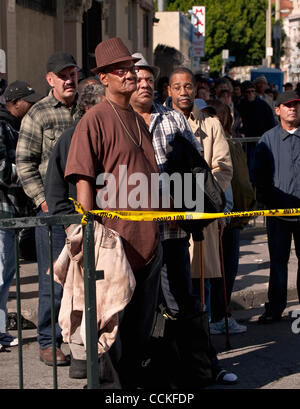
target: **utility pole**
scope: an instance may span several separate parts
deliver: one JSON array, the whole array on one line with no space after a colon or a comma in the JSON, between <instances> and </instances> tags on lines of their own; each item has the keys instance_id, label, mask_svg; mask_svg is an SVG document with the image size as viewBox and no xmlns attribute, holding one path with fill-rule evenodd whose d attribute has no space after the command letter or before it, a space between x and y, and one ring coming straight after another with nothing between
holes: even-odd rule
<instances>
[{"instance_id":1,"label":"utility pole","mask_svg":"<svg viewBox=\"0 0 300 409\"><path fill-rule=\"evenodd\" d=\"M275 22L273 30L273 35L275 43L275 64L276 68L280 68L280 56L281 40L281 36L282 32L280 22L280 0L276 0L275 3Z\"/></svg>"},{"instance_id":2,"label":"utility pole","mask_svg":"<svg viewBox=\"0 0 300 409\"><path fill-rule=\"evenodd\" d=\"M275 21L279 21L280 19L280 0L275 0Z\"/></svg>"},{"instance_id":3,"label":"utility pole","mask_svg":"<svg viewBox=\"0 0 300 409\"><path fill-rule=\"evenodd\" d=\"M268 0L268 7L266 13L266 53L267 67L270 67L271 65L271 55L270 51L272 46L272 30L271 7L271 0Z\"/></svg>"},{"instance_id":4,"label":"utility pole","mask_svg":"<svg viewBox=\"0 0 300 409\"><path fill-rule=\"evenodd\" d=\"M158 12L164 12L166 9L166 0L158 0Z\"/></svg>"}]
</instances>

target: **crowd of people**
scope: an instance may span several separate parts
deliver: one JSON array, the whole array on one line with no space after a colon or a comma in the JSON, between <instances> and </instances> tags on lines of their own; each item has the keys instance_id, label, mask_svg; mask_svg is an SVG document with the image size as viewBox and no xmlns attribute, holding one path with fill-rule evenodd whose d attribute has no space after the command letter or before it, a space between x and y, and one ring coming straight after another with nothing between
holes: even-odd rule
<instances>
[{"instance_id":1,"label":"crowd of people","mask_svg":"<svg viewBox=\"0 0 300 409\"><path fill-rule=\"evenodd\" d=\"M226 211L246 211L264 206L268 208L300 208L299 171L300 95L287 84L281 94L262 76L241 83L226 76L214 80L183 67L175 68L169 78L160 76L159 67L149 64L141 52L131 54L120 38L111 38L98 44L95 51L96 64L89 76L79 78L79 68L73 56L65 52L57 52L49 57L46 68L46 79L50 89L48 96L39 95L27 82L17 81L5 86L0 113L0 218L73 214L75 210L69 197L76 199L85 209L154 210L153 175L195 174L201 170L211 176ZM234 384L238 381L237 375L221 367L210 334L246 333L247 327L237 322L230 312L230 302L239 263L240 232L248 224L249 218L222 218L191 225L178 222L132 221L95 217L95 262L104 272L104 279L97 282L97 305L99 368L99 380L102 388L133 389L157 386L169 388L203 387L212 383ZM52 227L55 285L56 365L70 365L69 377L83 379L87 377L82 253L82 226L69 225ZM280 320L286 306L287 270L292 236L299 255L298 233L300 224L297 217L272 217L266 222L271 263L268 302L259 322L263 324ZM39 227L34 230L39 279L38 337L40 361L53 366L48 238L48 227ZM18 346L18 340L6 330L8 292L15 272L14 232L0 229L0 347ZM159 183L159 210L184 210L164 184ZM162 340L155 344L152 338L153 328L158 316L163 317L164 327ZM242 143L235 138L262 137L258 142ZM61 342L69 342L70 357L61 352ZM113 198L107 199L111 177L115 180ZM138 175L144 175L140 187L135 183ZM193 178L193 188L198 189L197 182Z\"/></svg>"}]
</instances>

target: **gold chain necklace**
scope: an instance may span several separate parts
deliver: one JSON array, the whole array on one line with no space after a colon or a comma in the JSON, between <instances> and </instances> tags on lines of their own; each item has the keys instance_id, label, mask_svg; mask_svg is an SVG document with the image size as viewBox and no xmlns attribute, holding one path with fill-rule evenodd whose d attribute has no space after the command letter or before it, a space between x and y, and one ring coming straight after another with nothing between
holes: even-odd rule
<instances>
[{"instance_id":1,"label":"gold chain necklace","mask_svg":"<svg viewBox=\"0 0 300 409\"><path fill-rule=\"evenodd\" d=\"M126 132L129 137L132 141L137 147L141 147L142 136L141 135L141 131L137 117L137 116L133 109L132 110L135 116L137 126L139 135L139 143L137 144L135 140L131 135L123 121L119 115L117 111L111 102L108 98L106 98L109 103L113 109L121 124L123 128Z\"/></svg>"}]
</instances>

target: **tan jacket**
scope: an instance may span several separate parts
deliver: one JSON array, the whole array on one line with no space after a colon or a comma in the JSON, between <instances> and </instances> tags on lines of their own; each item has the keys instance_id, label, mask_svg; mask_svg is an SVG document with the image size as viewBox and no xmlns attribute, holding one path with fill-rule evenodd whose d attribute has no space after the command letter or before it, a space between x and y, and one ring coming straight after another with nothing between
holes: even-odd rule
<instances>
[{"instance_id":1,"label":"tan jacket","mask_svg":"<svg viewBox=\"0 0 300 409\"><path fill-rule=\"evenodd\" d=\"M98 344L98 353L101 354L105 352L111 347L115 340L118 328L118 313L129 303L135 288L135 278L124 251L121 239L118 233L95 221L94 226L95 248L95 270L104 270L104 279L96 281L96 300L98 331L99 335ZM70 342L70 337L80 325L80 335L86 348L84 310L84 288L83 253L82 248L83 234L81 225L70 225L65 245L54 265L54 280L63 286L63 294L58 321L62 330L62 334L64 342Z\"/></svg>"},{"instance_id":2,"label":"tan jacket","mask_svg":"<svg viewBox=\"0 0 300 409\"><path fill-rule=\"evenodd\" d=\"M201 143L204 150L204 157L211 169L214 176L222 189L225 191L230 184L233 172L232 164L229 147L224 131L220 122L216 117L212 117L201 111L195 105L188 121L194 134ZM205 278L221 277L221 270L219 254L219 243L218 222L214 221L207 226L204 230L204 274ZM200 276L200 255L199 250L190 239L191 273L192 277L196 278Z\"/></svg>"}]
</instances>

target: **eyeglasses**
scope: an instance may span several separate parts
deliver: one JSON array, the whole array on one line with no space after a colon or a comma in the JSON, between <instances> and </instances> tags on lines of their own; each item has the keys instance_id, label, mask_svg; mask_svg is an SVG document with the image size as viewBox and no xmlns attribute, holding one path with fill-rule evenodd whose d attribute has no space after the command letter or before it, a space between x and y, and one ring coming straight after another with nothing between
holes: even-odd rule
<instances>
[{"instance_id":1,"label":"eyeglasses","mask_svg":"<svg viewBox=\"0 0 300 409\"><path fill-rule=\"evenodd\" d=\"M133 66L131 67L121 67L117 69L107 71L108 73L121 77L127 75L129 71L133 74L135 74L139 72L139 67Z\"/></svg>"},{"instance_id":2,"label":"eyeglasses","mask_svg":"<svg viewBox=\"0 0 300 409\"><path fill-rule=\"evenodd\" d=\"M178 93L178 91L179 93L182 87L183 87L185 91L192 91L194 88L193 84L189 83L186 84L182 86L180 85L175 85L171 87L171 89Z\"/></svg>"},{"instance_id":3,"label":"eyeglasses","mask_svg":"<svg viewBox=\"0 0 300 409\"><path fill-rule=\"evenodd\" d=\"M249 90L251 89L247 90L246 89L245 93L254 93L257 91L253 90Z\"/></svg>"}]
</instances>

